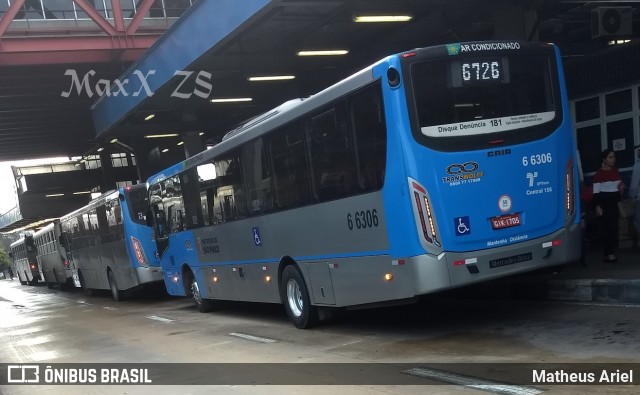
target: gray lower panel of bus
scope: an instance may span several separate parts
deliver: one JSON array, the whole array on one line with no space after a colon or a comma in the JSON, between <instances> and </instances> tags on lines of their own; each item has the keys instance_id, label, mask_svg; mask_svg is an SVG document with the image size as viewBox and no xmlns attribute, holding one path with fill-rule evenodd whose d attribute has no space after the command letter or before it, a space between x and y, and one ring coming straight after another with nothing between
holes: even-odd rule
<instances>
[{"instance_id":1,"label":"gray lower panel of bus","mask_svg":"<svg viewBox=\"0 0 640 395\"><path fill-rule=\"evenodd\" d=\"M82 275L83 280L87 288L96 289L110 289L107 274L108 269L112 270L119 290L127 290L140 284L135 270L131 266L130 260L127 253L124 239L99 245L86 247L77 250L73 250L73 260L76 267Z\"/></svg>"},{"instance_id":2,"label":"gray lower panel of bus","mask_svg":"<svg viewBox=\"0 0 640 395\"><path fill-rule=\"evenodd\" d=\"M39 274L34 273L29 266L29 263L27 259L19 259L14 263L15 273L18 278L20 282L31 282L35 280L39 279Z\"/></svg>"},{"instance_id":3,"label":"gray lower panel of bus","mask_svg":"<svg viewBox=\"0 0 640 395\"><path fill-rule=\"evenodd\" d=\"M38 256L38 260L45 282L53 284L57 283L64 284L66 283L68 279L72 277L72 273L70 269L65 269L62 259L58 251L56 251L51 253Z\"/></svg>"},{"instance_id":4,"label":"gray lower panel of bus","mask_svg":"<svg viewBox=\"0 0 640 395\"><path fill-rule=\"evenodd\" d=\"M461 254L446 252L439 255L424 255L393 260L388 256L376 256L328 259L297 262L302 271L307 283L312 304L341 307L403 300L425 294L561 264L579 259L580 250L580 230L576 225L545 237L508 246ZM207 297L217 299L276 303L280 303L277 277L278 263L265 264L224 265L199 269L205 281ZM270 282L266 276L271 276Z\"/></svg>"},{"instance_id":5,"label":"gray lower panel of bus","mask_svg":"<svg viewBox=\"0 0 640 395\"><path fill-rule=\"evenodd\" d=\"M445 261L451 280L451 287L457 287L480 281L485 281L518 273L530 271L577 261L580 257L582 240L582 232L579 224L573 224L568 228L564 228L547 236L535 239L523 241L512 245L473 252L465 253L463 258L460 254L452 253L446 253L441 260ZM421 270L417 274L417 278L422 278L428 274L433 263L419 258L415 265ZM432 290L428 283L420 283L417 292L421 293ZM454 262L466 257L466 263L462 265L454 265Z\"/></svg>"}]
</instances>

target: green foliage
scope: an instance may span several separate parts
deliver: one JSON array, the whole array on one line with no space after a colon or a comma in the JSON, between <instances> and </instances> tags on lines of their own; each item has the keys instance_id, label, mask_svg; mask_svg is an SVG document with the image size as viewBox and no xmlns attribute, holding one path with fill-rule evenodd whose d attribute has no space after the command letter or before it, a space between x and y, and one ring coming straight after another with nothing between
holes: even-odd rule
<instances>
[{"instance_id":1,"label":"green foliage","mask_svg":"<svg viewBox=\"0 0 640 395\"><path fill-rule=\"evenodd\" d=\"M0 271L3 271L8 269L11 265L11 261L8 255L4 249L0 247Z\"/></svg>"}]
</instances>

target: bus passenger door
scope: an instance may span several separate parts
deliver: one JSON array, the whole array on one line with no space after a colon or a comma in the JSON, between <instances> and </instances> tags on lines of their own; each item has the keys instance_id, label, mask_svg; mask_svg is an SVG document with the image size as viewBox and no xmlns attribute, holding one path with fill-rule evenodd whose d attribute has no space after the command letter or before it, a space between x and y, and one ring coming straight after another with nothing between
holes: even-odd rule
<instances>
[{"instance_id":1,"label":"bus passenger door","mask_svg":"<svg viewBox=\"0 0 640 395\"><path fill-rule=\"evenodd\" d=\"M149 227L150 225L153 229L156 245L159 256L163 254L167 248L169 243L168 238L167 227L167 223L164 211L164 209L157 204L154 204L152 207L151 212L147 214L147 222Z\"/></svg>"},{"instance_id":2,"label":"bus passenger door","mask_svg":"<svg viewBox=\"0 0 640 395\"><path fill-rule=\"evenodd\" d=\"M61 247L60 252L61 256L66 263L65 268L68 264L71 269L72 277L75 287L80 288L82 287L79 277L78 270L73 259L72 248L72 239L70 234L66 231L62 231L59 237L59 243Z\"/></svg>"}]
</instances>

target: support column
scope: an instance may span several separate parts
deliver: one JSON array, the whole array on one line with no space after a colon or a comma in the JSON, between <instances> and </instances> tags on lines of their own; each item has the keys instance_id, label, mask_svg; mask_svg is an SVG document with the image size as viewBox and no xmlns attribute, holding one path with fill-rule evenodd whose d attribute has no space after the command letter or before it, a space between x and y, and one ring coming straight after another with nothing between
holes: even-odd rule
<instances>
[{"instance_id":1,"label":"support column","mask_svg":"<svg viewBox=\"0 0 640 395\"><path fill-rule=\"evenodd\" d=\"M150 150L151 150L148 144L145 142L143 137L136 137L132 142L132 146L136 160L136 167L138 178L141 183L145 183L148 177L153 174L152 167L149 160Z\"/></svg>"},{"instance_id":2,"label":"support column","mask_svg":"<svg viewBox=\"0 0 640 395\"><path fill-rule=\"evenodd\" d=\"M116 188L116 182L111 158L111 154L105 150L105 151L100 152L101 169L101 173L100 188L102 194L108 191Z\"/></svg>"},{"instance_id":3,"label":"support column","mask_svg":"<svg viewBox=\"0 0 640 395\"><path fill-rule=\"evenodd\" d=\"M538 41L538 30L537 15L535 10L529 9L522 6L505 4L495 9L493 13L494 39L503 40L517 40Z\"/></svg>"},{"instance_id":4,"label":"support column","mask_svg":"<svg viewBox=\"0 0 640 395\"><path fill-rule=\"evenodd\" d=\"M182 134L184 145L185 158L188 158L196 154L205 150L206 148L202 142L202 139L198 132L193 131Z\"/></svg>"}]
</instances>

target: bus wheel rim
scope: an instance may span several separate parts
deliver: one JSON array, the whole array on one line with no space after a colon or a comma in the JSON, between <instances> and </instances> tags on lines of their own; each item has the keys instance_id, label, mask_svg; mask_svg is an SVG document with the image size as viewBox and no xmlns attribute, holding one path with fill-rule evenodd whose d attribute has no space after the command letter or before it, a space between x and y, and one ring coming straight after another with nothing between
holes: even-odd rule
<instances>
[{"instance_id":1,"label":"bus wheel rim","mask_svg":"<svg viewBox=\"0 0 640 395\"><path fill-rule=\"evenodd\" d=\"M194 279L192 283L192 289L193 297L196 303L200 304L202 300L199 292L199 288L196 280Z\"/></svg>"},{"instance_id":2,"label":"bus wheel rim","mask_svg":"<svg viewBox=\"0 0 640 395\"><path fill-rule=\"evenodd\" d=\"M295 317L299 317L303 314L304 305L300 288L298 284L295 280L290 279L287 285L287 298L289 307L292 313Z\"/></svg>"}]
</instances>

